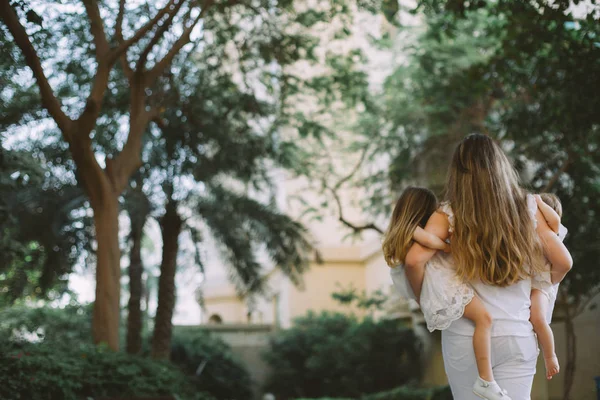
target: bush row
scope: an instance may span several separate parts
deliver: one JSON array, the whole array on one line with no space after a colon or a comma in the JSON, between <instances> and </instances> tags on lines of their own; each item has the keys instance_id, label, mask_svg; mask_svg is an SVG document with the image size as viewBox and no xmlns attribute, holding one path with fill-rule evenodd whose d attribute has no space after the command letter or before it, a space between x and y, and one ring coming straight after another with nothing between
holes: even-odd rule
<instances>
[{"instance_id":1,"label":"bush row","mask_svg":"<svg viewBox=\"0 0 600 400\"><path fill-rule=\"evenodd\" d=\"M178 395L182 399L209 399L209 395L217 399L247 400L251 398L251 381L248 373L223 341L200 329L174 329L172 343L172 363L155 361L147 357L149 350L148 339L144 344L144 357L130 355L123 352L114 353L91 343L91 324L90 307L72 306L61 309L47 307L35 308L17 306L0 310L0 338L7 339L0 343L0 399L48 399L57 400L85 399L89 397Z\"/></svg>"},{"instance_id":2,"label":"bush row","mask_svg":"<svg viewBox=\"0 0 600 400\"><path fill-rule=\"evenodd\" d=\"M421 373L420 358L421 344L411 328L400 325L397 321L388 320L360 319L354 316L338 313L323 312L319 314L310 313L305 317L297 319L293 327L281 332L272 338L269 349L265 357L272 371L266 390L274 394L277 399L304 398L316 398L335 395L341 398L356 398L365 393L375 393L418 381Z\"/></svg>"},{"instance_id":3,"label":"bush row","mask_svg":"<svg viewBox=\"0 0 600 400\"><path fill-rule=\"evenodd\" d=\"M207 400L212 397L196 391L182 372L170 363L150 360L146 358L133 356L120 352L112 352L104 347L87 344L78 344L70 346L57 346L53 344L40 343L36 344L2 342L0 346L0 398L7 400L33 399L40 400L77 400L101 397L145 396L176 395L185 400Z\"/></svg>"}]
</instances>

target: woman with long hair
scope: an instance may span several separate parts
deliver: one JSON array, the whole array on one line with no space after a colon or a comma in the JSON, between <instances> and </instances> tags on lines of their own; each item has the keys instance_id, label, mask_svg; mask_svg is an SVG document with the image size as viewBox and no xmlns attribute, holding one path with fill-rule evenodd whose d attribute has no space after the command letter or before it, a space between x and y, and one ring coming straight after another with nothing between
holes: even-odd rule
<instances>
[{"instance_id":1,"label":"woman with long hair","mask_svg":"<svg viewBox=\"0 0 600 400\"><path fill-rule=\"evenodd\" d=\"M492 319L490 350L490 358L495 382L487 381L478 376L477 365L483 360L476 360L473 348L474 323L464 316L452 322L442 333L442 347L445 367L454 397L461 400L477 399L475 392L494 384L505 389L512 400L529 400L538 353L538 349L530 319L531 275L543 270L546 257L556 269L564 272L557 280L562 279L573 263L561 240L553 240L550 236L556 236L535 206L535 201L520 186L516 172L499 145L486 135L474 134L466 137L456 148L449 171L446 190L446 201L427 223L425 230L446 241L451 235L450 246L456 276L464 282L469 283ZM436 251L414 242L405 258L406 275L417 298L420 294L425 265Z\"/></svg>"}]
</instances>

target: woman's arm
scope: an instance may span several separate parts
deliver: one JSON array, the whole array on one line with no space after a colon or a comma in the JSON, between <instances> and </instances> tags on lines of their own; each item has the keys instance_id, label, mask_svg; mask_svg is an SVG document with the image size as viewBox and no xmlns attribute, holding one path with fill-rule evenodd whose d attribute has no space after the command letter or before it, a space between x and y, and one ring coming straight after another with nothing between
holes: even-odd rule
<instances>
[{"instance_id":1,"label":"woman's arm","mask_svg":"<svg viewBox=\"0 0 600 400\"><path fill-rule=\"evenodd\" d=\"M405 260L405 272L408 280L418 301L419 301L424 274L424 267L426 262L435 254L436 250L425 247L416 242L410 248ZM449 223L446 215L436 211L429 219L424 230L436 236L443 241L449 237Z\"/></svg>"},{"instance_id":2,"label":"woman's arm","mask_svg":"<svg viewBox=\"0 0 600 400\"><path fill-rule=\"evenodd\" d=\"M432 249L446 251L450 250L448 244L435 235L431 233L426 231L420 227L417 227L413 235L413 240L425 247Z\"/></svg>"},{"instance_id":3,"label":"woman's arm","mask_svg":"<svg viewBox=\"0 0 600 400\"><path fill-rule=\"evenodd\" d=\"M573 261L569 252L555 232L549 227L541 211L538 209L536 213L537 225L537 232L542 244L545 256L552 265L551 274L553 284L560 283L572 267Z\"/></svg>"},{"instance_id":4,"label":"woman's arm","mask_svg":"<svg viewBox=\"0 0 600 400\"><path fill-rule=\"evenodd\" d=\"M561 218L555 210L543 201L539 195L535 195L534 197L536 201L538 208L541 212L549 227L557 234L558 234L561 221Z\"/></svg>"}]
</instances>

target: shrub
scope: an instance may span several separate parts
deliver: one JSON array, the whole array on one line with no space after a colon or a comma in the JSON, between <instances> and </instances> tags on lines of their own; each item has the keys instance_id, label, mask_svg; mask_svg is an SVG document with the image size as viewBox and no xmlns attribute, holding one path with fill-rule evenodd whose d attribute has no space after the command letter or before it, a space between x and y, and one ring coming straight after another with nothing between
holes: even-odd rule
<instances>
[{"instance_id":1,"label":"shrub","mask_svg":"<svg viewBox=\"0 0 600 400\"><path fill-rule=\"evenodd\" d=\"M91 343L91 305L82 306L78 305L72 305L62 308L43 307L35 308L19 305L0 310L0 336L15 341L25 340L30 341L42 341L56 343Z\"/></svg>"},{"instance_id":2,"label":"shrub","mask_svg":"<svg viewBox=\"0 0 600 400\"><path fill-rule=\"evenodd\" d=\"M27 343L13 343L3 342L0 346L0 398L7 400L27 399L46 400L77 400L98 397L178 395L183 399L191 399L200 398L186 381L186 377L176 368L165 362L159 362L118 352L113 352L101 347L85 344L70 346L60 346L44 343L35 344Z\"/></svg>"},{"instance_id":3,"label":"shrub","mask_svg":"<svg viewBox=\"0 0 600 400\"><path fill-rule=\"evenodd\" d=\"M398 322L389 320L374 321L371 317L360 320L354 316L337 313L324 312L320 314L311 313L295 321L294 327L276 334L270 342L270 350L263 355L273 371L267 384L267 391L275 394L278 398L321 397L332 396L357 398L364 394L395 388L399 385L418 380L421 371L419 354L421 349L420 342L411 329L399 326Z\"/></svg>"},{"instance_id":4,"label":"shrub","mask_svg":"<svg viewBox=\"0 0 600 400\"><path fill-rule=\"evenodd\" d=\"M147 357L131 356L123 352L113 353L95 347L91 341L91 306L73 306L62 308L16 306L0 310L0 336L9 340L0 346L2 360L11 355L17 357L9 359L18 367L10 377L12 383L0 389L0 399L77 399L84 394L102 396L130 394L126 389L131 385L131 394L141 393L154 396L174 390L179 394L182 390L186 398L206 400L210 398L244 400L251 398L251 382L248 373L234 357L229 347L222 341L201 330L175 328L172 343L172 363L153 361ZM22 398L15 394L5 398L2 394L4 389L17 392L22 389ZM204 360L208 361L201 374L197 376L198 367ZM145 354L149 353L149 341L147 335L144 339ZM26 394L39 392L50 397L30 396ZM31 388L32 377L39 385ZM89 376L81 378L78 371ZM165 379L174 381L172 386Z\"/></svg>"}]
</instances>

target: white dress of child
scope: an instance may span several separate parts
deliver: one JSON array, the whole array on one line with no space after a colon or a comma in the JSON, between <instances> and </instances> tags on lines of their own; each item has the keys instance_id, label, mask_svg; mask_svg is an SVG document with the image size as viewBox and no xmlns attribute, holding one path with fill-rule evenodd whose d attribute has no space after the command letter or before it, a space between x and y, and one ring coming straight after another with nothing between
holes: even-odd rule
<instances>
[{"instance_id":1,"label":"white dress of child","mask_svg":"<svg viewBox=\"0 0 600 400\"><path fill-rule=\"evenodd\" d=\"M465 308L470 302L475 294L472 287L464 282L456 276L453 259L451 255L438 250L434 255L425 265L424 276L421 292L421 302L420 306L429 331L444 330L454 321L462 317ZM391 276L395 289L405 298L416 300L414 294L406 277L403 265L399 265L391 269ZM453 232L454 215L449 203L442 203L439 210L447 215L450 227L448 231Z\"/></svg>"},{"instance_id":2,"label":"white dress of child","mask_svg":"<svg viewBox=\"0 0 600 400\"><path fill-rule=\"evenodd\" d=\"M551 265L547 260L543 272L538 274L533 274L532 279L532 289L538 289L548 298L549 304L547 311L546 319L548 324L551 323L554 306L556 301L559 284L553 284L551 281ZM558 236L562 242L569 230L561 224L559 227Z\"/></svg>"}]
</instances>

